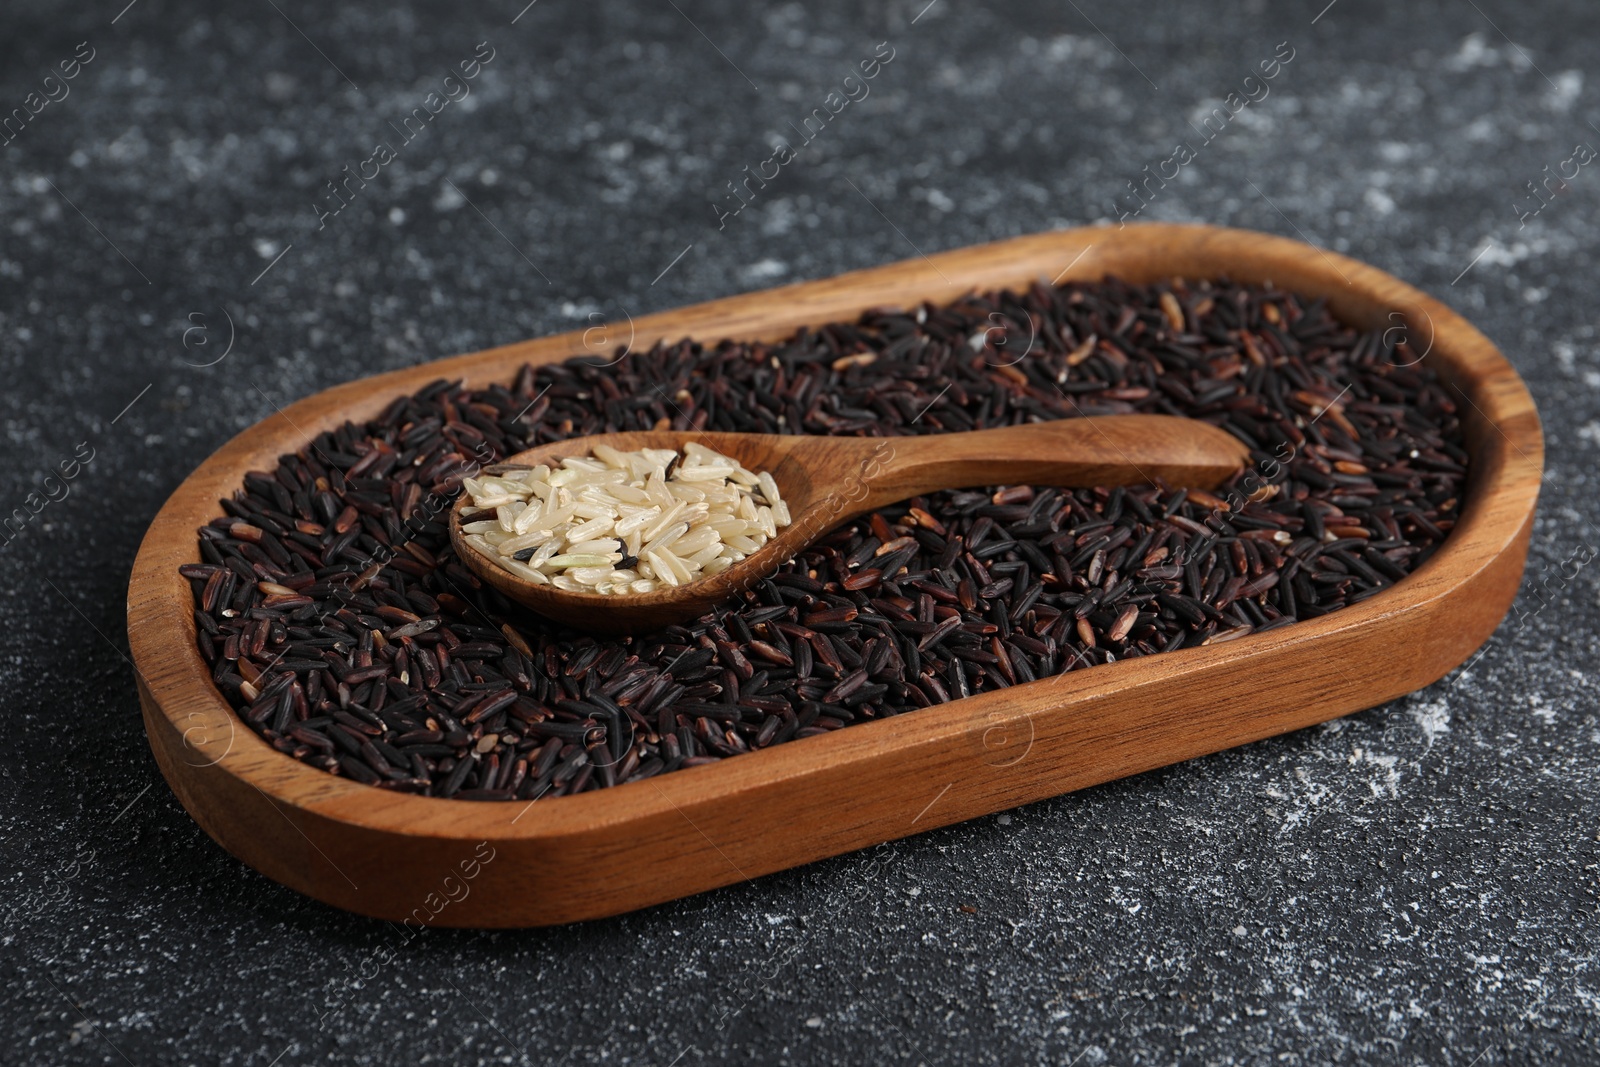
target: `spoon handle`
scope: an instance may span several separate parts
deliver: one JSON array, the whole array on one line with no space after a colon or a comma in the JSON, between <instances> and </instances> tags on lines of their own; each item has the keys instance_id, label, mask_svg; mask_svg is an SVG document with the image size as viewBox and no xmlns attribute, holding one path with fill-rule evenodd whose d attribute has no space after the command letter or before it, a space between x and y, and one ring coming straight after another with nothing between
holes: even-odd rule
<instances>
[{"instance_id":1,"label":"spoon handle","mask_svg":"<svg viewBox=\"0 0 1600 1067\"><path fill-rule=\"evenodd\" d=\"M868 492L862 511L941 489L1008 484L1029 484L1073 488L1165 482L1170 485L1211 490L1248 462L1248 451L1242 443L1224 431L1197 420L1161 415L1115 415L1078 418L956 434L880 439L868 450L862 475Z\"/></svg>"}]
</instances>

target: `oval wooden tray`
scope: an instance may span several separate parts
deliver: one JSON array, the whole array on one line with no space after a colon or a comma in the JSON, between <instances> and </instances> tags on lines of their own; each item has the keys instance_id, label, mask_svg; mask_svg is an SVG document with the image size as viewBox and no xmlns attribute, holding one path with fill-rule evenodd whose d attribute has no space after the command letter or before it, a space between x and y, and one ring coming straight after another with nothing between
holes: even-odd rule
<instances>
[{"instance_id":1,"label":"oval wooden tray","mask_svg":"<svg viewBox=\"0 0 1600 1067\"><path fill-rule=\"evenodd\" d=\"M1323 298L1343 320L1374 329L1408 323L1413 344L1460 394L1471 464L1464 511L1442 548L1417 571L1378 596L1321 618L1238 640L1074 672L602 791L535 802L473 802L399 795L338 778L277 752L241 723L216 690L195 645L190 588L177 567L198 560L195 534L251 469L266 469L318 432L375 415L394 397L442 376L507 381L522 363L542 364L593 351L576 331L351 382L300 401L238 435L202 464L170 497L145 536L130 579L128 629L147 732L162 773L194 819L229 852L284 885L344 909L419 925L509 927L553 924L617 914L1276 735L1379 704L1432 682L1460 663L1494 631L1519 586L1542 469L1542 433L1531 398L1511 366L1484 336L1443 304L1369 266L1278 237L1209 227L1143 224L1028 236L639 318L632 324L635 350L666 338L778 340L803 325L853 319L870 306L952 301L966 290L1024 286L1036 279L1227 277Z\"/></svg>"}]
</instances>

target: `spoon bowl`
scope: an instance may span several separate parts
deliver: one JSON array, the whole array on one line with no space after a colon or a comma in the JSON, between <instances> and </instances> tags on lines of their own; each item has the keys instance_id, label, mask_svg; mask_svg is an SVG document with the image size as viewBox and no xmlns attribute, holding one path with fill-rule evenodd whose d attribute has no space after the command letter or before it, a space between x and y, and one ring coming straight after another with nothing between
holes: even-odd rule
<instances>
[{"instance_id":1,"label":"spoon bowl","mask_svg":"<svg viewBox=\"0 0 1600 1067\"><path fill-rule=\"evenodd\" d=\"M668 431L638 431L569 439L506 457L505 464L557 466L564 458L590 455L598 443L625 452L648 448L680 450L691 441L730 457L752 472L770 472L790 510L791 522L754 552L719 573L641 594L603 594L565 590L531 581L504 568L467 542L462 515L473 505L465 493L451 510L450 535L457 554L477 575L511 599L548 618L595 633L639 633L698 617L720 602L750 588L830 530L876 508L938 490L1002 484L1042 484L1070 488L1162 482L1172 486L1211 490L1249 461L1247 447L1226 432L1198 420L1162 415L1116 415L1087 417L970 432L912 437L843 437Z\"/></svg>"}]
</instances>

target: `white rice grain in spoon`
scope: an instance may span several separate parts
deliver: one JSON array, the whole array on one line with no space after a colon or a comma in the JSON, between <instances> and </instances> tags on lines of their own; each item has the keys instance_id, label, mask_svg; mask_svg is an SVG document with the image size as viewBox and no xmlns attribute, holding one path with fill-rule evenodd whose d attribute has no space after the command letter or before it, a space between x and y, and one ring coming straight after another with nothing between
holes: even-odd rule
<instances>
[{"instance_id":1,"label":"white rice grain in spoon","mask_svg":"<svg viewBox=\"0 0 1600 1067\"><path fill-rule=\"evenodd\" d=\"M754 552L790 523L789 512L770 473L748 471L732 458L691 442L682 451L651 449L623 452L600 443L589 457L568 457L557 466L541 465L465 479L462 485L480 512L462 527L469 545L510 572L538 584L599 595L635 595L687 583L721 571Z\"/></svg>"}]
</instances>

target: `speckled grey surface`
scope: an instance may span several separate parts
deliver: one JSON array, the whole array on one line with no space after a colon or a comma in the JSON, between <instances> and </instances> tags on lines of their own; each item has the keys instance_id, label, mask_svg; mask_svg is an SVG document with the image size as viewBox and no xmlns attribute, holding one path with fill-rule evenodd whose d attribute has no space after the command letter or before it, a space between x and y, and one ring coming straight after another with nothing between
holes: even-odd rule
<instances>
[{"instance_id":1,"label":"speckled grey surface","mask_svg":"<svg viewBox=\"0 0 1600 1067\"><path fill-rule=\"evenodd\" d=\"M0 114L19 106L86 39L94 57L0 152L0 343L4 513L84 444L95 457L0 553L0 684L9 754L0 762L1 1063L286 1064L305 1063L1418 1063L1593 1062L1600 1032L1596 569L1575 564L1595 551L1600 375L1592 321L1600 173L1587 166L1534 218L1526 184L1595 142L1597 10L1582 4L1298 2L1286 5L869 3L761 8L700 0L630 5L405 3L336 10L298 0L218 5L113 0L70 13L8 3L0 15ZM1411 698L1309 731L626 917L542 933L430 931L403 948L394 929L314 904L242 867L199 832L159 777L144 742L121 624L126 577L141 533L169 491L213 448L281 403L363 374L616 317L1039 229L1092 222L1285 40L1294 59L1140 216L1218 222L1296 235L1366 259L1445 298L1505 347L1539 399L1550 456L1529 576L1551 578L1545 606L1528 592L1476 664ZM710 203L886 40L895 53L870 87L719 233ZM409 144L393 128L485 40L494 58ZM318 191L383 141L397 156L318 231Z\"/></svg>"}]
</instances>

